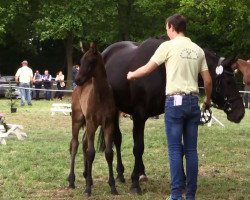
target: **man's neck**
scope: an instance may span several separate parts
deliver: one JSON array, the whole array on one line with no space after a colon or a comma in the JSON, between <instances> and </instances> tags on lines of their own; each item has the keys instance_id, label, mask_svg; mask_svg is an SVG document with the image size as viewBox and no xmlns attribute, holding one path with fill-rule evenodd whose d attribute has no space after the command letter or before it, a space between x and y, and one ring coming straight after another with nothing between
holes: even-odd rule
<instances>
[{"instance_id":1,"label":"man's neck","mask_svg":"<svg viewBox=\"0 0 250 200\"><path fill-rule=\"evenodd\" d=\"M185 34L182 32L176 33L178 32L174 32L172 38L173 39L177 37L185 37Z\"/></svg>"}]
</instances>

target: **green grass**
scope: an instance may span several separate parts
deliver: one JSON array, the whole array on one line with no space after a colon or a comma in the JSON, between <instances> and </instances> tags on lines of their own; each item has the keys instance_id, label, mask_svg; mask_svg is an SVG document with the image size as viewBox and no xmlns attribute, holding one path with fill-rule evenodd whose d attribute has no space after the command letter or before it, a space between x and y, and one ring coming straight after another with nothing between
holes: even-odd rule
<instances>
[{"instance_id":1,"label":"green grass","mask_svg":"<svg viewBox=\"0 0 250 200\"><path fill-rule=\"evenodd\" d=\"M28 136L24 141L19 141L16 137L12 136L6 139L7 145L0 145L0 199L6 200L13 199L86 199L83 193L85 185L85 181L82 175L83 167L81 146L79 146L76 162L76 184L77 188L73 190L67 188L68 184L66 179L69 172L69 144L71 137L71 118L62 114L58 114L51 116L50 110L51 104L55 101L33 101L33 107L18 107L17 112L11 115L7 100L0 99L0 112L5 113L7 123L22 124ZM250 138L249 134L250 126L250 110L246 110L246 115L240 124L230 123L223 112L213 109L214 115L225 125L225 129L217 123L213 123L211 127L203 126L199 126L199 179L198 184L197 199L204 200L216 199L225 200L245 200L250 199L250 161L249 157L250 147ZM169 171L163 115L161 115L159 120L149 119L145 128L145 150L143 158L149 181L141 184L143 194L140 196L130 194L129 190L131 182L130 177L133 168L134 158L132 153L133 141L131 132L132 128L132 121L127 118L121 118L121 129L123 133L122 156L125 167L125 172L126 184L116 184L120 196L112 196L107 182L108 171L106 162L103 153L97 152L93 167L93 175L94 183L91 200L101 200L110 199L125 200L130 199L139 200L161 200L166 199L170 189L169 178ZM116 159L114 159L114 170L116 166Z\"/></svg>"}]
</instances>

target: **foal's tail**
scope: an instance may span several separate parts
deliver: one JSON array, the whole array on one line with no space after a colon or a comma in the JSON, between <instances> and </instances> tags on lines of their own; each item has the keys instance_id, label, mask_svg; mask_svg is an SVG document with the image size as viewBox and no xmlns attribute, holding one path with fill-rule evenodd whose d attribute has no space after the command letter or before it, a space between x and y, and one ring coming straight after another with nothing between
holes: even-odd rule
<instances>
[{"instance_id":1,"label":"foal's tail","mask_svg":"<svg viewBox=\"0 0 250 200\"><path fill-rule=\"evenodd\" d=\"M102 128L100 128L100 130L98 140L98 151L100 152L104 152L105 148L106 148L104 136L104 132Z\"/></svg>"}]
</instances>

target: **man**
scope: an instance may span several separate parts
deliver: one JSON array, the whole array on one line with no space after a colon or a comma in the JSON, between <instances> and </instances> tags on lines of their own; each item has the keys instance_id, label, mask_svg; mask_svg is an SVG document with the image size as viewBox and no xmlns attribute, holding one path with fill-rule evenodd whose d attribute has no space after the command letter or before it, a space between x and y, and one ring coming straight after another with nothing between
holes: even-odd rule
<instances>
[{"instance_id":1,"label":"man","mask_svg":"<svg viewBox=\"0 0 250 200\"><path fill-rule=\"evenodd\" d=\"M39 72L39 70L36 70L36 71L33 78L33 82L35 86L36 87L34 88L39 90L35 90L35 99L38 100L39 100L39 96L40 90L42 86L42 76Z\"/></svg>"},{"instance_id":2,"label":"man","mask_svg":"<svg viewBox=\"0 0 250 200\"><path fill-rule=\"evenodd\" d=\"M45 69L44 74L42 77L43 84L45 89L46 89L45 94L45 99L47 100L51 100L52 96L51 91L48 90L50 90L52 86L52 81L51 83L52 79L52 76L50 75L48 70L46 70Z\"/></svg>"},{"instance_id":3,"label":"man","mask_svg":"<svg viewBox=\"0 0 250 200\"><path fill-rule=\"evenodd\" d=\"M185 36L186 28L186 18L178 13L166 19L166 30L170 40L161 44L146 65L139 68L136 71L127 73L127 79L132 80L146 75L153 71L154 69L163 63L165 63L166 69L166 90L165 113L165 123L167 135L171 181L171 189L170 200L183 200L182 193L183 188L186 188L186 200L194 200L197 188L198 166L197 144L198 126L200 119L200 109L198 105L198 74L200 73L203 79L206 97L204 101L204 105L209 107L211 103L212 81L208 69L203 50L199 46L192 42L189 38ZM185 155L186 161L186 176L184 172L183 159L183 154Z\"/></svg>"},{"instance_id":4,"label":"man","mask_svg":"<svg viewBox=\"0 0 250 200\"><path fill-rule=\"evenodd\" d=\"M79 65L75 65L74 67L73 65L72 74L72 82L73 90L77 85L75 81L77 75L79 71Z\"/></svg>"},{"instance_id":5,"label":"man","mask_svg":"<svg viewBox=\"0 0 250 200\"><path fill-rule=\"evenodd\" d=\"M28 67L28 63L25 59L21 64L22 65L17 71L15 75L15 80L18 84L19 83L21 97L21 106L24 106L25 104L25 100L27 101L28 105L32 105L31 101L31 97L30 88L33 77L33 73L31 68Z\"/></svg>"}]
</instances>

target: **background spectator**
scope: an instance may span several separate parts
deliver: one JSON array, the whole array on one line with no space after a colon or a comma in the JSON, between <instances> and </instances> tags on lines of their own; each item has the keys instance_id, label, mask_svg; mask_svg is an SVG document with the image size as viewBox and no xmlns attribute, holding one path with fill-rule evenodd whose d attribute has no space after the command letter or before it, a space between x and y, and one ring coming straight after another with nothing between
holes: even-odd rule
<instances>
[{"instance_id":1,"label":"background spectator","mask_svg":"<svg viewBox=\"0 0 250 200\"><path fill-rule=\"evenodd\" d=\"M79 65L75 65L74 67L73 65L72 74L72 78L73 84L72 82L73 89L77 86L75 80L79 70Z\"/></svg>"},{"instance_id":2,"label":"background spectator","mask_svg":"<svg viewBox=\"0 0 250 200\"><path fill-rule=\"evenodd\" d=\"M28 105L32 105L31 101L31 97L30 88L33 77L33 73L31 68L28 67L28 63L25 59L21 64L22 65L17 71L15 75L15 80L18 84L19 83L21 97L21 106L24 106L25 104L25 100L27 101Z\"/></svg>"},{"instance_id":3,"label":"background spectator","mask_svg":"<svg viewBox=\"0 0 250 200\"><path fill-rule=\"evenodd\" d=\"M45 69L44 74L42 77L42 81L45 89L46 89L45 94L45 99L47 100L51 100L51 96L52 92L51 91L47 91L51 89L52 80L52 76L50 75L48 70L46 70Z\"/></svg>"},{"instance_id":4,"label":"background spectator","mask_svg":"<svg viewBox=\"0 0 250 200\"><path fill-rule=\"evenodd\" d=\"M37 71L34 73L33 81L33 85L34 84L36 89L41 89L42 85L42 76L39 72L39 70L35 70ZM39 100L39 96L40 90L35 90L35 99L38 100Z\"/></svg>"},{"instance_id":5,"label":"background spectator","mask_svg":"<svg viewBox=\"0 0 250 200\"><path fill-rule=\"evenodd\" d=\"M57 89L59 90L63 90L65 87L64 76L62 72L63 71L59 71L57 74L56 78L55 79L56 83L57 81ZM57 98L61 100L62 100L63 94L63 92L59 91L58 90L55 94L55 98Z\"/></svg>"}]
</instances>

